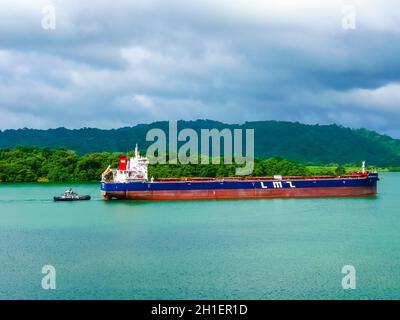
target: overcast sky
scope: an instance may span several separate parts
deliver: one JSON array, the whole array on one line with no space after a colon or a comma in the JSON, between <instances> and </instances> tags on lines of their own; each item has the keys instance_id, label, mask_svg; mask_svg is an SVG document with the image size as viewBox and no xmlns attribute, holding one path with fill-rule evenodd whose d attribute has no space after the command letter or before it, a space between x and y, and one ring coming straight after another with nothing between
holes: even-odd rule
<instances>
[{"instance_id":1,"label":"overcast sky","mask_svg":"<svg viewBox=\"0 0 400 320\"><path fill-rule=\"evenodd\" d=\"M0 129L25 127L44 128L64 126L70 128L89 127L112 128L159 120L208 118L233 123L255 120L282 120L324 124L336 123L352 127L365 127L400 138L400 4L398 0L281 0L277 1L245 0L140 0L0 0ZM51 3L56 10L56 29L46 29L42 25L48 16L41 10ZM349 5L355 7L356 29L343 29L343 19L348 22Z\"/></svg>"}]
</instances>

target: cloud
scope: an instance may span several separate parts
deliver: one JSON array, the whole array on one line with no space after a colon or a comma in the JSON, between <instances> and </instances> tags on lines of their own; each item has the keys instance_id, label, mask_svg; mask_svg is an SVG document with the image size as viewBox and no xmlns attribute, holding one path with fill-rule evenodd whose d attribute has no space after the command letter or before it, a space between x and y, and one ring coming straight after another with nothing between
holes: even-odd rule
<instances>
[{"instance_id":1,"label":"cloud","mask_svg":"<svg viewBox=\"0 0 400 320\"><path fill-rule=\"evenodd\" d=\"M0 2L0 118L0 128L36 127L43 128L62 126L71 127L91 126L109 128L159 120L208 118L230 122L271 119L315 123L337 123L354 127L365 127L400 137L399 120L400 47L399 4L393 0L356 0L350 1L332 0L328 3L315 0L289 1L201 0L187 1L137 0L133 1L121 0L117 4L107 0L67 1L35 0L29 1L8 0ZM57 15L57 30L48 31L41 28L42 7L54 3ZM355 30L344 30L341 25L343 4L355 6L357 26Z\"/></svg>"}]
</instances>

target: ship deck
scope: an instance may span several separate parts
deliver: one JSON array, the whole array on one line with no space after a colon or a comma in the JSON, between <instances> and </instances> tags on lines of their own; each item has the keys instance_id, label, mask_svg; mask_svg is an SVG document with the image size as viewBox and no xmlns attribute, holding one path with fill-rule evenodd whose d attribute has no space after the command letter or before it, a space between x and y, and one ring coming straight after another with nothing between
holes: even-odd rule
<instances>
[{"instance_id":1,"label":"ship deck","mask_svg":"<svg viewBox=\"0 0 400 320\"><path fill-rule=\"evenodd\" d=\"M337 176L333 175L324 175L302 176L289 176L275 177L271 176L257 177L223 177L219 178L207 177L192 177L170 178L161 178L155 179L151 182L156 182L160 183L164 182L168 183L173 182L227 182L244 181L248 182L255 181L275 181L279 180L302 181L328 180L353 179L365 179L369 177L369 173L353 173L353 174ZM110 179L102 182L110 183L114 183Z\"/></svg>"}]
</instances>

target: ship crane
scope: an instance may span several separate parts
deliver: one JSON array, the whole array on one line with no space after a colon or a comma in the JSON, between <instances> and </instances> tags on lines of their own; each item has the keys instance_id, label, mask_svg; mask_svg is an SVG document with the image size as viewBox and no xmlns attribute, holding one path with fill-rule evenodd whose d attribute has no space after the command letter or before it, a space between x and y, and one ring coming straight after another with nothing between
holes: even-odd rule
<instances>
[{"instance_id":1,"label":"ship crane","mask_svg":"<svg viewBox=\"0 0 400 320\"><path fill-rule=\"evenodd\" d=\"M110 173L112 172L111 167L111 165L109 165L106 170L102 173L102 181L105 181L106 180L106 176Z\"/></svg>"}]
</instances>

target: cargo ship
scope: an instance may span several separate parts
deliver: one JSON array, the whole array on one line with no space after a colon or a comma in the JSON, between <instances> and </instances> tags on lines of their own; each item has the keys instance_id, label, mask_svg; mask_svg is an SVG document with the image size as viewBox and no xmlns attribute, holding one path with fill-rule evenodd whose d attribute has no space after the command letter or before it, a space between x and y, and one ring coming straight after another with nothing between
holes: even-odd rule
<instances>
[{"instance_id":1,"label":"cargo ship","mask_svg":"<svg viewBox=\"0 0 400 320\"><path fill-rule=\"evenodd\" d=\"M138 149L136 145L134 156L129 159L125 156L120 156L118 169L113 169L109 166L102 175L101 190L104 200L146 200L150 201L165 200L250 199L283 198L307 198L330 197L374 197L377 193L377 182L379 178L377 173L370 173L365 170L365 162L363 162L361 171L347 175L335 176L284 176L276 175L272 177L236 177L214 178L188 178L148 179L148 159L139 155Z\"/></svg>"}]
</instances>

